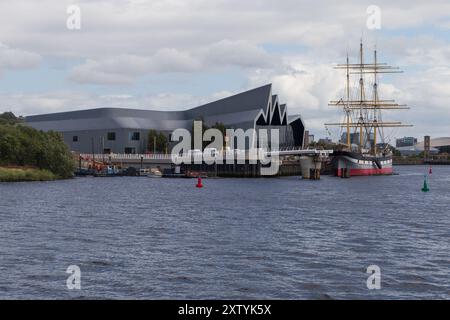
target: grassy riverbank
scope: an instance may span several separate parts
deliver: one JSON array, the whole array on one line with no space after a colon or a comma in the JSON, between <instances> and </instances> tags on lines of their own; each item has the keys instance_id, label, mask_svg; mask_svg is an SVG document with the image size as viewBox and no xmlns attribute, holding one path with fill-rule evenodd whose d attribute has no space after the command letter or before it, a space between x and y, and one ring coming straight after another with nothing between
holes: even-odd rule
<instances>
[{"instance_id":1,"label":"grassy riverbank","mask_svg":"<svg viewBox=\"0 0 450 320\"><path fill-rule=\"evenodd\" d=\"M12 168L6 167L0 167L0 182L9 182L32 181L50 181L59 179L59 177L51 172L47 170L42 170L34 168L28 168L24 167L22 168L16 167Z\"/></svg>"}]
</instances>

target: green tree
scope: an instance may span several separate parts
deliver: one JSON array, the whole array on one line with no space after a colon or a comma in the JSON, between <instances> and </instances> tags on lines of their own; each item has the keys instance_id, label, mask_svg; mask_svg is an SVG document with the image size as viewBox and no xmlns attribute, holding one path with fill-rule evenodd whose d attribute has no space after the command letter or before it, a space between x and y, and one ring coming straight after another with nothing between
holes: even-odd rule
<instances>
[{"instance_id":1,"label":"green tree","mask_svg":"<svg viewBox=\"0 0 450 320\"><path fill-rule=\"evenodd\" d=\"M309 145L310 148L320 149L327 150L338 150L341 146L338 145L334 143L328 143L323 140L322 140L318 142L311 142Z\"/></svg>"},{"instance_id":2,"label":"green tree","mask_svg":"<svg viewBox=\"0 0 450 320\"><path fill-rule=\"evenodd\" d=\"M43 132L19 123L20 124L0 124L0 165L10 165L34 167L47 170L62 178L67 178L73 175L74 163L73 158L69 150L65 144L60 134L55 132Z\"/></svg>"},{"instance_id":3,"label":"green tree","mask_svg":"<svg viewBox=\"0 0 450 320\"><path fill-rule=\"evenodd\" d=\"M16 117L13 112L5 112L1 114L0 115L0 124L14 124L22 122L21 118Z\"/></svg>"},{"instance_id":4,"label":"green tree","mask_svg":"<svg viewBox=\"0 0 450 320\"><path fill-rule=\"evenodd\" d=\"M165 152L168 145L168 140L165 134L161 132L158 133L156 130L150 130L148 134L148 139L147 150L150 152L163 153Z\"/></svg>"},{"instance_id":5,"label":"green tree","mask_svg":"<svg viewBox=\"0 0 450 320\"><path fill-rule=\"evenodd\" d=\"M161 132L157 135L156 144L157 152L164 153L166 152L166 148L168 147L168 140L165 134Z\"/></svg>"},{"instance_id":6,"label":"green tree","mask_svg":"<svg viewBox=\"0 0 450 320\"><path fill-rule=\"evenodd\" d=\"M155 143L158 134L156 130L149 130L148 134L148 138L147 149L149 152L156 152L155 147Z\"/></svg>"},{"instance_id":7,"label":"green tree","mask_svg":"<svg viewBox=\"0 0 450 320\"><path fill-rule=\"evenodd\" d=\"M401 156L401 152L397 149L394 147L390 145L388 147L391 151L394 157L395 156Z\"/></svg>"},{"instance_id":8,"label":"green tree","mask_svg":"<svg viewBox=\"0 0 450 320\"><path fill-rule=\"evenodd\" d=\"M222 146L225 147L226 128L224 124L220 122L216 122L211 128L217 129L221 132L223 137ZM193 121L202 121L202 137L206 130L210 129L210 127L206 125L205 121L201 117ZM191 131L191 145L193 149L194 143L194 122L192 122ZM204 141L203 140L202 145L203 150L212 142L208 141Z\"/></svg>"}]
</instances>

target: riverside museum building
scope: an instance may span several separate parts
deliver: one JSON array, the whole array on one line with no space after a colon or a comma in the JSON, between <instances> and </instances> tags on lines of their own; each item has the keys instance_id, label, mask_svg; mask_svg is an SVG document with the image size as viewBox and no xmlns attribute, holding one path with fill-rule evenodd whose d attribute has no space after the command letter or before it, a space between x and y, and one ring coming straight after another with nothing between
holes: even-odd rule
<instances>
[{"instance_id":1,"label":"riverside museum building","mask_svg":"<svg viewBox=\"0 0 450 320\"><path fill-rule=\"evenodd\" d=\"M305 130L305 126L300 116L288 116L287 104L281 104L277 95L272 94L272 84L264 86L244 92L191 109L180 111L165 111L141 110L122 108L100 108L76 111L29 116L25 118L27 124L39 130L60 132L71 151L83 153L119 153L132 154L148 152L148 130L154 130L164 133L170 142L170 134L176 129L181 128L192 130L193 120L202 120L209 128L219 122L229 129L253 129L257 130L261 128L272 129L279 129L280 140L279 144L281 148L290 147L303 147ZM171 142L169 148L178 142Z\"/></svg>"}]
</instances>

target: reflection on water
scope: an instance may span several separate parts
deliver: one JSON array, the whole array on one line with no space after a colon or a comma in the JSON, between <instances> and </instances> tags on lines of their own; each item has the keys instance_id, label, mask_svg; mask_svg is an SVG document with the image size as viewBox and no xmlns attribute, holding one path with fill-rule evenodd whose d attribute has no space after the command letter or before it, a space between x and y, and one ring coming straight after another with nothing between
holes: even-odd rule
<instances>
[{"instance_id":1,"label":"reflection on water","mask_svg":"<svg viewBox=\"0 0 450 320\"><path fill-rule=\"evenodd\" d=\"M302 181L295 177L250 179L204 179L205 189L196 189L194 180L184 179L112 178L81 178L65 181L34 183L0 184L0 298L150 298L193 298L261 299L268 298L303 299L382 298L450 298L449 243L450 217L450 167L434 167L430 183L431 192L425 195L420 192L426 167L397 167L398 176L343 179L324 176L321 181ZM382 289L369 291L366 286L366 267L375 264L381 267ZM68 265L79 265L82 274L80 291L69 291L66 287Z\"/></svg>"}]
</instances>

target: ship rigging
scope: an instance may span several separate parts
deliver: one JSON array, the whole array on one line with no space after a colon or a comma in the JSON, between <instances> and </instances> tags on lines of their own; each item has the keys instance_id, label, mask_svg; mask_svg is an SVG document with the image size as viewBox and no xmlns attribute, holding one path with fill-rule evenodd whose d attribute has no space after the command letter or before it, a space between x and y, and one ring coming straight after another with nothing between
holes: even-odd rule
<instances>
[{"instance_id":1,"label":"ship rigging","mask_svg":"<svg viewBox=\"0 0 450 320\"><path fill-rule=\"evenodd\" d=\"M350 63L348 55L345 64L339 64L334 68L346 71L346 78L345 97L334 101L330 101L329 105L341 107L344 112L344 121L337 123L327 123L326 126L336 126L346 130L344 147L341 153L336 153L337 175L342 175L341 169L348 169L348 175L365 175L388 174L392 173L392 153L385 141L384 128L411 127L410 125L394 121L383 121L382 111L389 110L410 109L407 105L397 103L393 100L381 99L379 93L379 75L388 74L403 73L399 68L378 62L377 50L374 50L373 63L364 63L364 57L363 44L361 40L359 51L359 63ZM359 76L356 97L352 98L350 81L353 74ZM373 75L372 95L367 98L365 75ZM356 139L352 137L352 130Z\"/></svg>"}]
</instances>

